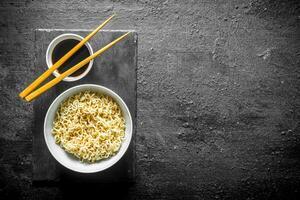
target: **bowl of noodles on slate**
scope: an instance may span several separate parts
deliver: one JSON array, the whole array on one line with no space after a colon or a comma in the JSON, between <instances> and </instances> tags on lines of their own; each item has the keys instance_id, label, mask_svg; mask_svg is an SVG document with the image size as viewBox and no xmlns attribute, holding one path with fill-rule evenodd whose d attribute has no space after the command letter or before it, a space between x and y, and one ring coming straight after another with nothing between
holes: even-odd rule
<instances>
[{"instance_id":1,"label":"bowl of noodles on slate","mask_svg":"<svg viewBox=\"0 0 300 200\"><path fill-rule=\"evenodd\" d=\"M44 126L44 135L45 141L50 152L59 163L71 170L83 173L92 173L102 171L112 166L120 160L128 148L131 141L133 125L131 115L127 106L120 96L108 88L99 85L89 84L85 84L70 88L57 97L50 106L45 117Z\"/></svg>"}]
</instances>

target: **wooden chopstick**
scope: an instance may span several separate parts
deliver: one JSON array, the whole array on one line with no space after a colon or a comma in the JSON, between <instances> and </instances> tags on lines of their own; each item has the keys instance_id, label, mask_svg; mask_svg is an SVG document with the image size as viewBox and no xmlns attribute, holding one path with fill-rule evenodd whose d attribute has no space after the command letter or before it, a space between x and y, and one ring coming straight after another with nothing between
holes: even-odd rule
<instances>
[{"instance_id":1,"label":"wooden chopstick","mask_svg":"<svg viewBox=\"0 0 300 200\"><path fill-rule=\"evenodd\" d=\"M116 15L113 15L106 20L80 42L75 46L67 53L61 58L53 65L40 76L26 88L18 95L22 98L23 98L27 96L30 93L36 88L46 79L58 68L68 59L78 50L91 38L101 29Z\"/></svg>"},{"instance_id":2,"label":"wooden chopstick","mask_svg":"<svg viewBox=\"0 0 300 200\"><path fill-rule=\"evenodd\" d=\"M129 34L131 32L127 32L127 33L118 38L96 52L82 61L77 64L54 79L50 81L27 96L24 98L28 101L30 101L34 99L52 87L57 84L61 81L66 77L70 75L79 69L84 66L91 60L95 58L103 53L114 45L119 42Z\"/></svg>"}]
</instances>

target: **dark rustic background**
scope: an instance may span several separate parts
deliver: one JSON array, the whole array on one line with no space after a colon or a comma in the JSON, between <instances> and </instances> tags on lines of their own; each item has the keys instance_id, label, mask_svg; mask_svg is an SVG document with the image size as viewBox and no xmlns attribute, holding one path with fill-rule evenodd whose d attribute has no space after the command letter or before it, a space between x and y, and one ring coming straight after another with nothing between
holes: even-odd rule
<instances>
[{"instance_id":1,"label":"dark rustic background","mask_svg":"<svg viewBox=\"0 0 300 200\"><path fill-rule=\"evenodd\" d=\"M0 199L53 199L80 195L86 198L94 193L100 198L104 195L119 196L130 199L296 199L300 189L300 29L300 5L298 1L270 0L212 0L176 1L172 0L106 1L72 1L62 0L40 1L11 1L1 0L0 5L0 83L1 101L0 162ZM136 180L135 184L83 185L61 182L57 184L36 185L32 183L32 141L33 109L32 104L22 102L17 95L36 75L33 67L34 51L34 28L93 28L115 11L119 16L105 29L135 29L139 32L138 73L137 138L136 142L137 157Z\"/></svg>"}]
</instances>

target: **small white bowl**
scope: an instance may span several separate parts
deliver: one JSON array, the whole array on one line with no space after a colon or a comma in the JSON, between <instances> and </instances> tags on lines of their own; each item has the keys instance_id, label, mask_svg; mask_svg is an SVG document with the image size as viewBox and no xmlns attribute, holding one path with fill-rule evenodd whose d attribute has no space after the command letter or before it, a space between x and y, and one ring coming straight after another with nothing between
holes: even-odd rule
<instances>
[{"instance_id":1,"label":"small white bowl","mask_svg":"<svg viewBox=\"0 0 300 200\"><path fill-rule=\"evenodd\" d=\"M74 39L80 41L84 39L84 38L76 34L68 33L66 33L58 36L52 40L47 49L46 56L46 62L49 69L53 64L52 59L52 55L53 51L56 46L57 45L64 40L70 39ZM81 74L77 76L71 77L73 76L69 76L63 79L63 81L71 82L74 81L78 80L86 76L91 69L93 64L93 60L92 59L89 63L89 64L85 71ZM94 54L91 46L88 41L87 43L86 41L85 45L88 49L90 55ZM60 75L56 69L53 73L54 75L54 76L58 77Z\"/></svg>"},{"instance_id":2,"label":"small white bowl","mask_svg":"<svg viewBox=\"0 0 300 200\"><path fill-rule=\"evenodd\" d=\"M83 84L71 88L67 90L58 96L53 102L50 106L46 114L44 125L44 137L48 148L53 157L61 164L67 168L74 171L84 173L93 173L102 171L114 165L125 153L128 148L131 141L133 125L131 115L129 110L125 103L121 98L121 97L111 90L105 87L99 85L89 84ZM110 96L117 102L121 109L124 117L126 126L124 139L120 148L118 152L113 156L107 159L101 160L95 163L91 163L81 162L80 160L66 152L62 147L55 143L55 140L51 132L56 111L62 102L69 97L75 94L85 90L89 90L101 93Z\"/></svg>"}]
</instances>

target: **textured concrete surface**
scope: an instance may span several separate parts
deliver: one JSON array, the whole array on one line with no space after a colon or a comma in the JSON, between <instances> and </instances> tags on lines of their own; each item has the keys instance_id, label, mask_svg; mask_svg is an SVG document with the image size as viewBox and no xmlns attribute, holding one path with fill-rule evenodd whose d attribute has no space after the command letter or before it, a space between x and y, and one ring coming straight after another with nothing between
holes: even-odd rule
<instances>
[{"instance_id":1,"label":"textured concrete surface","mask_svg":"<svg viewBox=\"0 0 300 200\"><path fill-rule=\"evenodd\" d=\"M0 4L0 67L1 95L0 174L0 192L2 199L15 197L22 199L51 199L82 195L86 197L84 192L117 196L130 199L295 199L299 195L300 177L300 71L299 67L300 61L300 6L297 1L221 0L177 1L173 0L105 1L79 1L73 2L64 0L42 1L9 1L3 0ZM93 28L113 12L118 13L118 18L105 29L135 29L139 32L138 72L137 179L134 185L107 185L103 186L87 185L82 189L77 185L72 188L68 187L69 183L47 186L36 186L32 184L32 122L33 114L32 105L19 100L17 94L36 76L33 66L34 28ZM117 192L109 192L114 186L118 188Z\"/></svg>"}]
</instances>

